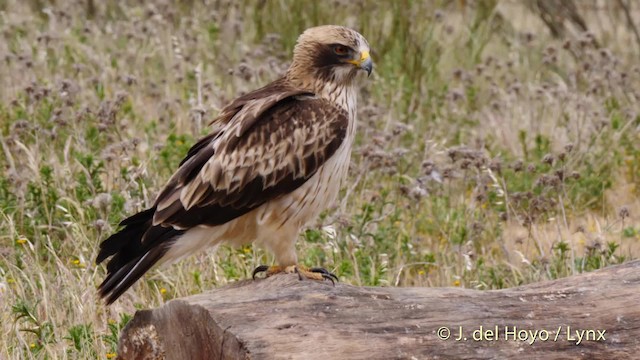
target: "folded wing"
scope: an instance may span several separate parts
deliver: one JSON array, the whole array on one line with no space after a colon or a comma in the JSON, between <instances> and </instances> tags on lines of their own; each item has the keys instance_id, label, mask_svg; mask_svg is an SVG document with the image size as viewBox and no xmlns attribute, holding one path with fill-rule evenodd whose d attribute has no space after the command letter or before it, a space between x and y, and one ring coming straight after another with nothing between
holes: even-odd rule
<instances>
[{"instance_id":1,"label":"folded wing","mask_svg":"<svg viewBox=\"0 0 640 360\"><path fill-rule=\"evenodd\" d=\"M188 157L157 199L153 224L183 229L199 225L219 225L238 217L273 199L293 191L311 177L335 152L344 140L348 124L348 115L344 110L326 101L307 94L277 94L277 101L267 97L247 103L231 119L225 128L214 136L207 137L194 146Z\"/></svg>"}]
</instances>

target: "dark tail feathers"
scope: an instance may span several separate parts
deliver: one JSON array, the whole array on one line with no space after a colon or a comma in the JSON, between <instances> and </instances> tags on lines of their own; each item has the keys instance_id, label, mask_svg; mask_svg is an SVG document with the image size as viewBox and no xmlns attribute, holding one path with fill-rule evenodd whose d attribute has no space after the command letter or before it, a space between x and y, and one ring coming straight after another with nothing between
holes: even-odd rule
<instances>
[{"instance_id":1,"label":"dark tail feathers","mask_svg":"<svg viewBox=\"0 0 640 360\"><path fill-rule=\"evenodd\" d=\"M100 244L100 250L96 259L96 265L100 263L111 256L114 256L107 262L107 276L98 289L100 296L106 299L107 304L111 304L130 287L159 260L161 259L175 239L185 231L176 230L171 227L152 226L152 222L155 206L136 214L121 222L119 226L125 226L120 231L112 235Z\"/></svg>"}]
</instances>

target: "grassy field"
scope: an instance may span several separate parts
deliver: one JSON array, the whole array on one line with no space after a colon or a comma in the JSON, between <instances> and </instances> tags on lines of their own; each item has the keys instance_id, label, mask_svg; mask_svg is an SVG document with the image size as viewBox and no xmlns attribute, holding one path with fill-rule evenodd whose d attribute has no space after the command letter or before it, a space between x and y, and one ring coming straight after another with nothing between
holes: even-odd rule
<instances>
[{"instance_id":1,"label":"grassy field","mask_svg":"<svg viewBox=\"0 0 640 360\"><path fill-rule=\"evenodd\" d=\"M383 286L455 286L477 289L498 289L577 274L640 257L640 49L623 13L609 2L580 2L594 5L580 10L590 28L588 33L568 27L564 38L553 38L541 19L518 1L479 2L453 1L182 1L94 1L0 0L0 275L0 359L114 358L118 332L137 309L157 306L170 299L196 293L248 277L255 266L272 261L267 253L252 247L205 252L174 265L153 270L109 309L97 299L96 288L106 271L93 263L99 242L115 230L120 219L150 205L192 143L206 131L206 124L231 98L272 81L285 72L297 34L309 26L332 23L355 27L369 39L376 67L372 77L361 82L358 136L348 183L340 202L300 236L297 253L306 265L323 265L349 284Z\"/></svg>"}]
</instances>

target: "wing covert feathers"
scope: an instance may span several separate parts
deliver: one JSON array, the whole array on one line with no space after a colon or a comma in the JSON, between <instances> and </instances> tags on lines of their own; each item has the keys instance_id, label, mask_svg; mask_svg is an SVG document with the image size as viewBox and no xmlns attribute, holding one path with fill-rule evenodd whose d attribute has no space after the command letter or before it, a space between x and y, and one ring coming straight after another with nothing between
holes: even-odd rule
<instances>
[{"instance_id":1,"label":"wing covert feathers","mask_svg":"<svg viewBox=\"0 0 640 360\"><path fill-rule=\"evenodd\" d=\"M194 145L187 158L157 199L153 224L169 225L183 229L199 225L219 225L238 217L274 198L293 191L310 178L339 147L345 138L348 125L348 113L326 100L315 98L304 92L290 90L267 94L260 99L243 100L234 115L223 111L228 121L222 130L214 136L209 136Z\"/></svg>"}]
</instances>

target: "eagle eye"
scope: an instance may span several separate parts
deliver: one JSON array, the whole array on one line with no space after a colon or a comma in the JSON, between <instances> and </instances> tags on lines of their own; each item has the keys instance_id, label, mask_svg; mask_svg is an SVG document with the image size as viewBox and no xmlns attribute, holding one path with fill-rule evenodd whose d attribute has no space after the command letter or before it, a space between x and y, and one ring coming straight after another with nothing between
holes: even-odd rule
<instances>
[{"instance_id":1,"label":"eagle eye","mask_svg":"<svg viewBox=\"0 0 640 360\"><path fill-rule=\"evenodd\" d=\"M348 54L349 52L348 48L342 45L334 45L333 48L333 50L336 55L343 56Z\"/></svg>"}]
</instances>

